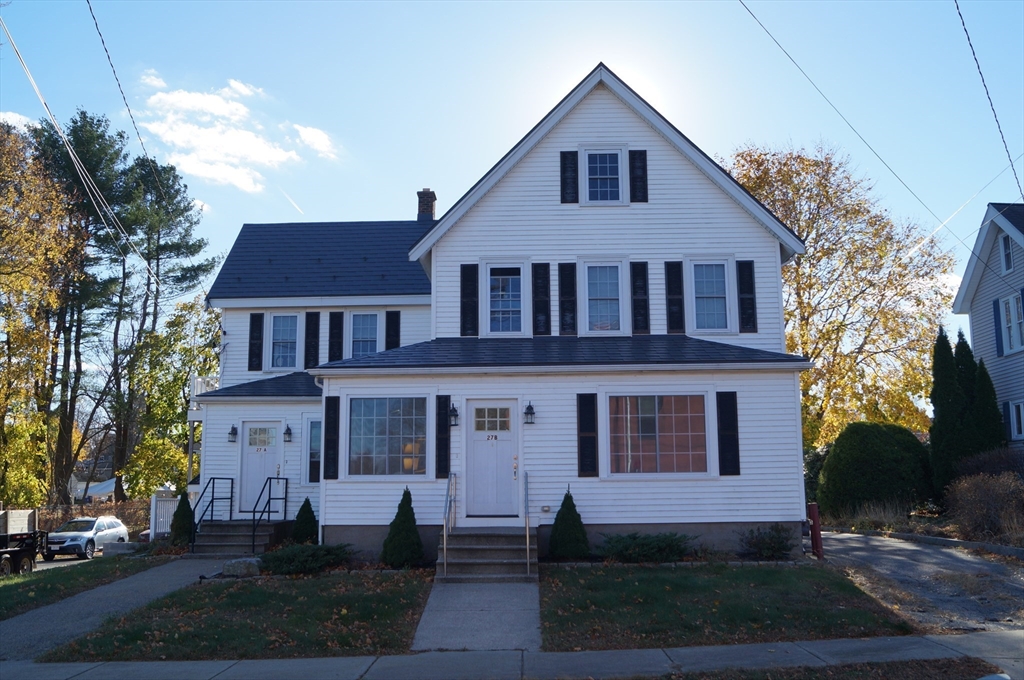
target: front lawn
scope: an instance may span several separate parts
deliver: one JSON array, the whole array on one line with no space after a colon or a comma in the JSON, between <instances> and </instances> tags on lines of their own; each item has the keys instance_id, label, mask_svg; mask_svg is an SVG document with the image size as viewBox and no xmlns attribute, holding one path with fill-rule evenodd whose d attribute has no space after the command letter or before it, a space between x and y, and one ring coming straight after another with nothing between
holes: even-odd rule
<instances>
[{"instance_id":1,"label":"front lawn","mask_svg":"<svg viewBox=\"0 0 1024 680\"><path fill-rule=\"evenodd\" d=\"M580 569L544 568L540 584L543 643L545 651L563 651L673 647L912 634L911 625L871 599L837 571L816 565L797 567L734 567L710 565L682 568L627 566L598 566Z\"/></svg>"},{"instance_id":2,"label":"front lawn","mask_svg":"<svg viewBox=\"0 0 1024 680\"><path fill-rule=\"evenodd\" d=\"M408 652L430 589L433 572L423 570L392 573L366 572L337 572L305 577L267 577L245 580L208 582L182 589L119 619L109 621L98 630L42 656L42 662L249 659L397 654Z\"/></svg>"},{"instance_id":3,"label":"front lawn","mask_svg":"<svg viewBox=\"0 0 1024 680\"><path fill-rule=\"evenodd\" d=\"M171 558L164 556L152 557L104 556L85 563L33 572L25 575L13 576L0 580L0 620L4 620L30 610L53 603L91 589L132 575L167 562Z\"/></svg>"}]
</instances>

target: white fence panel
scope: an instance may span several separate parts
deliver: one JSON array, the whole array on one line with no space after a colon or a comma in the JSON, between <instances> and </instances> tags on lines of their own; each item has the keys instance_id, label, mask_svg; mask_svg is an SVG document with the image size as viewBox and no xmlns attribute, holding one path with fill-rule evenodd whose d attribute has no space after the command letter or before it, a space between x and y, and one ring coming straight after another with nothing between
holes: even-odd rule
<instances>
[{"instance_id":1,"label":"white fence panel","mask_svg":"<svg viewBox=\"0 0 1024 680\"><path fill-rule=\"evenodd\" d=\"M164 497L153 496L151 500L150 531L150 541L154 540L159 537L169 535L172 519L178 503L178 499L173 497L168 498Z\"/></svg>"}]
</instances>

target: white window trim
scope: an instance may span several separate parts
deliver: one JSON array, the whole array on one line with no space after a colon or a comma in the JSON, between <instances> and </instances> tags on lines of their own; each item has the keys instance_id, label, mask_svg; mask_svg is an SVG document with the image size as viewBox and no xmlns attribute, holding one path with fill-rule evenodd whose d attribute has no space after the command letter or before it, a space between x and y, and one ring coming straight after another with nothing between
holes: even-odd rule
<instances>
[{"instance_id":1,"label":"white window trim","mask_svg":"<svg viewBox=\"0 0 1024 680\"><path fill-rule=\"evenodd\" d=\"M480 261L478 269L480 280L478 284L479 300L480 336L503 337L517 337L532 336L532 268L530 263L527 259L513 260ZM504 267L516 267L520 268L521 288L521 331L515 332L498 332L490 330L490 269Z\"/></svg>"},{"instance_id":2,"label":"white window trim","mask_svg":"<svg viewBox=\"0 0 1024 680\"><path fill-rule=\"evenodd\" d=\"M386 482L421 484L436 484L435 470L436 412L436 391L428 392L416 388L408 389L395 388L383 393L378 392L366 393L352 393L332 396L341 396L341 411L339 419L339 480L327 480L330 482L339 481L348 481L360 483L377 483ZM350 447L349 431L350 429L351 399L397 398L400 397L417 397L426 399L426 450L425 473L420 475L354 475L349 473ZM465 408L460 410L460 428L462 427Z\"/></svg>"},{"instance_id":3,"label":"white window trim","mask_svg":"<svg viewBox=\"0 0 1024 680\"><path fill-rule=\"evenodd\" d=\"M1020 300L1022 313L1024 313L1024 300L1019 292L999 300L1000 314L1000 331L1002 338L1004 356L1018 353L1024 350L1024 338L1021 337L1020 324L1021 319L1014 318L1017 311L1017 301ZM1012 350L1011 348L1009 334L1015 333ZM1008 303L1010 318L1006 319L1006 307Z\"/></svg>"},{"instance_id":4,"label":"white window trim","mask_svg":"<svg viewBox=\"0 0 1024 680\"><path fill-rule=\"evenodd\" d=\"M273 311L266 314L264 335L265 339L264 346L264 372L272 372L276 373L301 371L304 348L304 310L297 311ZM273 329L274 317L296 317L296 343L295 366L279 367L273 367Z\"/></svg>"},{"instance_id":5,"label":"white window trim","mask_svg":"<svg viewBox=\"0 0 1024 680\"><path fill-rule=\"evenodd\" d=\"M999 254L1002 274L1006 274L1010 273L1014 270L1012 238L1004 232L1000 232L998 240L999 242ZM1010 263L1010 267L1006 268L1006 263L1007 255L1009 255Z\"/></svg>"},{"instance_id":6,"label":"white window trim","mask_svg":"<svg viewBox=\"0 0 1024 680\"><path fill-rule=\"evenodd\" d=\"M629 188L628 145L588 144L582 144L578 146L579 206L629 206ZM616 153L619 157L620 184L619 188L620 197L619 201L593 201L589 199L588 153Z\"/></svg>"},{"instance_id":7,"label":"white window trim","mask_svg":"<svg viewBox=\"0 0 1024 680\"><path fill-rule=\"evenodd\" d=\"M319 486L323 479L323 413L309 414L303 414L302 450L300 460L300 483L306 485L314 486ZM312 483L309 479L309 456L312 432L311 423L315 421L321 423L320 442L320 481Z\"/></svg>"},{"instance_id":8,"label":"white window trim","mask_svg":"<svg viewBox=\"0 0 1024 680\"><path fill-rule=\"evenodd\" d=\"M659 385L642 385L626 386L618 385L598 388L598 408L599 474L600 479L616 482L625 481L668 480L678 482L682 480L702 481L720 478L719 470L716 387L705 383L692 383L677 386ZM609 398L614 396L618 397L653 396L703 396L705 401L705 424L707 467L707 472L611 473L610 423Z\"/></svg>"},{"instance_id":9,"label":"white window trim","mask_svg":"<svg viewBox=\"0 0 1024 680\"><path fill-rule=\"evenodd\" d=\"M579 324L577 330L579 336L627 336L632 334L632 315L630 289L628 278L630 273L628 259L604 259L598 258L592 259L580 258L577 262L577 312ZM587 275L589 266L616 266L619 271L619 300L620 328L616 330L590 330L589 313L589 291Z\"/></svg>"},{"instance_id":10,"label":"white window trim","mask_svg":"<svg viewBox=\"0 0 1024 680\"><path fill-rule=\"evenodd\" d=\"M377 319L376 327L377 325L376 353L383 352L386 320L386 312L383 310L346 310L346 317L344 331L344 341L343 358L349 359L354 357L353 347L354 337L354 317L357 315L375 315Z\"/></svg>"},{"instance_id":11,"label":"white window trim","mask_svg":"<svg viewBox=\"0 0 1024 680\"><path fill-rule=\"evenodd\" d=\"M1010 402L1009 406L1010 410L1010 437L1011 441L1019 441L1024 440L1024 425L1021 421L1024 417L1024 401L1019 401L1015 402ZM1019 429L1022 433L1018 434Z\"/></svg>"},{"instance_id":12,"label":"white window trim","mask_svg":"<svg viewBox=\"0 0 1024 680\"><path fill-rule=\"evenodd\" d=\"M735 267L735 257L731 255L709 255L684 258L684 294L685 322L688 335L734 335L738 333L738 310ZM701 329L696 326L696 301L694 277L694 266L698 264L725 264L725 270L727 327L723 329Z\"/></svg>"}]
</instances>

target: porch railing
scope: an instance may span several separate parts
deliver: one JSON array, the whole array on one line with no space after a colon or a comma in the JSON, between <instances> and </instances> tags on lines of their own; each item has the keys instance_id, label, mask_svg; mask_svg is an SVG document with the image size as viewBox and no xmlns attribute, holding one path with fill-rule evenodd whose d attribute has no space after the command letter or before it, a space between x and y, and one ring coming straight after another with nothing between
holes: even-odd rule
<instances>
[{"instance_id":1,"label":"porch railing","mask_svg":"<svg viewBox=\"0 0 1024 680\"><path fill-rule=\"evenodd\" d=\"M455 505L456 483L456 473L450 473L448 479L444 509L442 533L442 554L444 575L447 575L447 550L448 536L450 532L455 526L456 520Z\"/></svg>"},{"instance_id":2,"label":"porch railing","mask_svg":"<svg viewBox=\"0 0 1024 680\"><path fill-rule=\"evenodd\" d=\"M255 555L256 535L257 529L265 516L269 521L274 511L272 505L274 501L281 501L281 520L286 518L288 479L284 477L268 477L265 482L253 508L252 551ZM274 483L284 482L284 496L274 496ZM267 498L262 507L259 506L265 494Z\"/></svg>"},{"instance_id":3,"label":"porch railing","mask_svg":"<svg viewBox=\"0 0 1024 680\"><path fill-rule=\"evenodd\" d=\"M207 482L193 507L194 514L193 519L193 524L189 543L191 552L194 552L195 541L200 525L209 513L209 519L214 519L215 505L216 501L228 501L229 520L233 519L233 478L211 477ZM226 481L228 489L227 496L223 496L223 486ZM197 516L195 512L197 508L202 508ZM206 497L206 506L201 505ZM218 493L218 482L220 482L220 491Z\"/></svg>"},{"instance_id":4,"label":"porch railing","mask_svg":"<svg viewBox=\"0 0 1024 680\"><path fill-rule=\"evenodd\" d=\"M523 474L524 480L523 486L524 488L524 507L525 527L526 549L526 574L530 576L530 561L531 557L530 538L529 492L529 473L525 470Z\"/></svg>"}]
</instances>

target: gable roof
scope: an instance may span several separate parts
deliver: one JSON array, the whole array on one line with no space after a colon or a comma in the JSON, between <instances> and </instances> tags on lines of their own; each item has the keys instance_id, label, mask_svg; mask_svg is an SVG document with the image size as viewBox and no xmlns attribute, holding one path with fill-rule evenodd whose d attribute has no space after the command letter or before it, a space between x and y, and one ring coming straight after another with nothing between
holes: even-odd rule
<instances>
[{"instance_id":1,"label":"gable roof","mask_svg":"<svg viewBox=\"0 0 1024 680\"><path fill-rule=\"evenodd\" d=\"M802 240L728 173L602 63L601 63L568 94L438 220L431 230L422 236L409 252L409 260L421 260L437 242L570 112L599 84L603 84L641 118L657 131L684 156L768 231L780 241L784 263L794 255L805 252Z\"/></svg>"},{"instance_id":2,"label":"gable roof","mask_svg":"<svg viewBox=\"0 0 1024 680\"><path fill-rule=\"evenodd\" d=\"M1024 204L990 203L987 209L969 258L965 272L953 304L953 312L957 314L968 314L975 294L983 274L988 268L985 261L988 257L1000 230L1006 233L1024 249Z\"/></svg>"},{"instance_id":3,"label":"gable roof","mask_svg":"<svg viewBox=\"0 0 1024 680\"><path fill-rule=\"evenodd\" d=\"M244 224L207 296L208 301L221 299L401 295L430 295L432 286L422 268L407 258L408 248L432 225L414 221L387 221L383 222L355 222Z\"/></svg>"},{"instance_id":4,"label":"gable roof","mask_svg":"<svg viewBox=\"0 0 1024 680\"><path fill-rule=\"evenodd\" d=\"M322 395L322 388L317 385L313 376L308 373L300 371L239 384L205 392L195 397L195 401L202 402L208 400L228 400L242 398L249 400L267 398L278 399L283 398L299 398L320 399Z\"/></svg>"}]
</instances>

